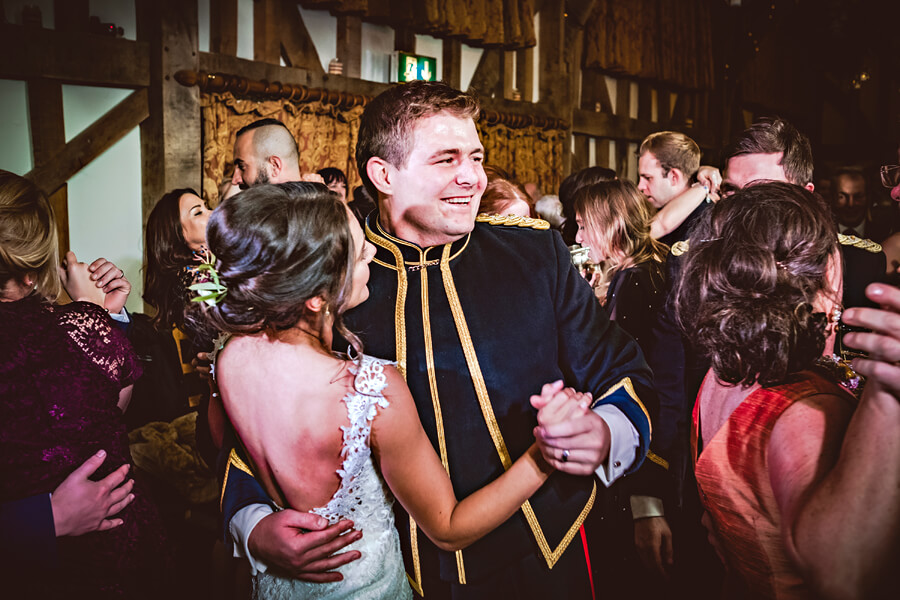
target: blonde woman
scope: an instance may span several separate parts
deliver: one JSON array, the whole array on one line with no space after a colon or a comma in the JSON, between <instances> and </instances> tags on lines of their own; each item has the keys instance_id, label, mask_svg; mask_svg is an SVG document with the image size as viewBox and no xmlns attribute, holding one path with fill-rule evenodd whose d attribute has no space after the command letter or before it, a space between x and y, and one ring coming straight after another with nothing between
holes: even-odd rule
<instances>
[{"instance_id":1,"label":"blonde woman","mask_svg":"<svg viewBox=\"0 0 900 600\"><path fill-rule=\"evenodd\" d=\"M652 316L662 307L665 288L665 261L669 248L650 236L651 215L647 203L631 181L613 180L582 188L576 196L575 203L577 230L576 241L590 248L590 260L601 267L598 278L594 282L601 304L605 305L611 316L642 345L648 336Z\"/></svg>"},{"instance_id":2,"label":"blonde woman","mask_svg":"<svg viewBox=\"0 0 900 600\"><path fill-rule=\"evenodd\" d=\"M107 313L119 311L127 296L127 281L105 289L92 279L91 268L69 252L61 269L58 258L57 233L53 212L45 196L28 180L0 169L0 497L0 506L25 498L42 498L52 509L53 523L42 527L34 511L23 515L20 523L4 530L4 550L0 555L5 566L15 565L16 577L6 578L3 597L156 598L168 595L168 582L158 576L168 567L166 543L159 514L139 481L121 484L132 462L123 415L140 369L131 345ZM85 477L91 471L117 492L109 495L104 487L79 486L83 493L97 499L84 504L84 498L61 493L73 479ZM38 548L41 560L21 570L16 563ZM32 531L18 547L10 542L23 527ZM55 303L63 286L74 301L63 306ZM76 523L70 522L73 511L83 513Z\"/></svg>"}]
</instances>

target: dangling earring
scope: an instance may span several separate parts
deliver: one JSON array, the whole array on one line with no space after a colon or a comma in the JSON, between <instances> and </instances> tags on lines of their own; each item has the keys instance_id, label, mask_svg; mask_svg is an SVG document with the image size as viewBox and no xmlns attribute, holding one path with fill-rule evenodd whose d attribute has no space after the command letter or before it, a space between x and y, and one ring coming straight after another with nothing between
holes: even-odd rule
<instances>
[{"instance_id":1,"label":"dangling earring","mask_svg":"<svg viewBox=\"0 0 900 600\"><path fill-rule=\"evenodd\" d=\"M842 314L843 308L839 304L835 304L829 316L830 322L835 326L839 325Z\"/></svg>"},{"instance_id":2,"label":"dangling earring","mask_svg":"<svg viewBox=\"0 0 900 600\"><path fill-rule=\"evenodd\" d=\"M324 314L326 318L330 316L331 313L330 312L329 306L326 304L324 311Z\"/></svg>"}]
</instances>

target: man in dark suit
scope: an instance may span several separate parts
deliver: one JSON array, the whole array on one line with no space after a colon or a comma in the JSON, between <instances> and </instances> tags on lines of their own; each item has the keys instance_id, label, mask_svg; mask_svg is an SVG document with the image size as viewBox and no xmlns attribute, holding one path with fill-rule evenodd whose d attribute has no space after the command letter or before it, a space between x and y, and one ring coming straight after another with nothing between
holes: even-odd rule
<instances>
[{"instance_id":1,"label":"man in dark suit","mask_svg":"<svg viewBox=\"0 0 900 600\"><path fill-rule=\"evenodd\" d=\"M808 139L789 123L781 118L762 118L744 131L725 152L725 169L722 191L724 197L756 181L782 181L801 186L813 191L813 157ZM886 258L880 245L860 237L842 236L840 240L843 256L844 279L843 302L845 307L873 305L864 295L865 287L870 283L882 281L886 270Z\"/></svg>"},{"instance_id":2,"label":"man in dark suit","mask_svg":"<svg viewBox=\"0 0 900 600\"><path fill-rule=\"evenodd\" d=\"M592 577L584 522L593 507L603 504L605 485L640 466L649 446L649 418L642 402L653 398L651 375L636 343L610 320L572 264L561 238L543 221L518 217L476 218L486 179L482 164L484 151L474 123L480 111L475 99L442 83L414 82L385 91L366 106L360 126L356 160L365 186L378 200L379 210L366 219L366 236L378 248L369 279L370 299L349 313L347 321L373 355L396 360L409 385L425 430L442 457L458 495L466 495L492 480L536 438L545 457L558 470L513 518L468 548L455 553L438 550L397 507L397 524L412 589L431 598L497 598L591 597L591 583L601 585L602 577ZM237 459L229 462L222 509L239 548L268 565L307 578L309 570L284 559L297 531L279 524L295 511L282 511L262 517L258 512L267 499L254 494L250 470ZM589 412L556 424L529 406L528 397L555 380L593 394L596 401ZM325 557L335 550L326 544Z\"/></svg>"},{"instance_id":3,"label":"man in dark suit","mask_svg":"<svg viewBox=\"0 0 900 600\"><path fill-rule=\"evenodd\" d=\"M837 170L831 177L832 189L828 199L832 210L839 233L864 239L868 238L880 244L893 232L894 221L893 217L894 207L889 207L888 211L879 211L880 207L874 207L870 199L866 177L861 169L851 167L844 167Z\"/></svg>"}]
</instances>

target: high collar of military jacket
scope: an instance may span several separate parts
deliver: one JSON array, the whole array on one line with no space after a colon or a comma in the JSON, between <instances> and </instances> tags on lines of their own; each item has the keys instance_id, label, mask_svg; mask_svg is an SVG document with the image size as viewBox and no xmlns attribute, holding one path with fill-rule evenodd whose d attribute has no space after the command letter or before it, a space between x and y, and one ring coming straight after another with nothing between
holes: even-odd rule
<instances>
[{"instance_id":1,"label":"high collar of military jacket","mask_svg":"<svg viewBox=\"0 0 900 600\"><path fill-rule=\"evenodd\" d=\"M379 221L379 214L376 210L367 217L365 230L366 236L376 247L375 262L392 269L397 269L398 265L407 270L413 271L432 266L439 265L444 255L447 244L423 248L414 243L406 241L392 235L384 230ZM447 257L451 261L462 253L469 244L471 233L470 233L451 243Z\"/></svg>"}]
</instances>

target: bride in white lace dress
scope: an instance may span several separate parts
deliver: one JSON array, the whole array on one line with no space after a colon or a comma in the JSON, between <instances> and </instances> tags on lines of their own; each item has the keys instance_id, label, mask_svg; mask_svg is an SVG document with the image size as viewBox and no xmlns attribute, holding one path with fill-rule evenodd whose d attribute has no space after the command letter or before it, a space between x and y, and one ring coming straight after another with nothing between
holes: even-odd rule
<instances>
[{"instance_id":1,"label":"bride in white lace dress","mask_svg":"<svg viewBox=\"0 0 900 600\"><path fill-rule=\"evenodd\" d=\"M423 430L412 397L400 373L392 364L363 355L354 361L331 353L333 327L357 346L355 336L343 329L340 314L367 299L368 264L375 251L343 204L318 183L256 187L222 203L211 217L206 238L216 258L218 291L207 285L206 317L229 337L218 350L213 373L227 413L250 458L255 476L279 506L314 512L333 522L350 518L363 537L347 548L360 550L363 557L340 568L344 580L325 584L303 582L268 573L256 575L253 596L264 599L299 598L409 598L412 594L406 579L391 507L393 494L437 546L450 550L466 547L505 521L544 483L550 471L535 444L498 479L458 503L445 469ZM545 385L544 398L564 400L571 391Z\"/></svg>"}]
</instances>

